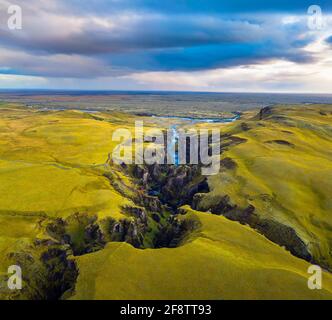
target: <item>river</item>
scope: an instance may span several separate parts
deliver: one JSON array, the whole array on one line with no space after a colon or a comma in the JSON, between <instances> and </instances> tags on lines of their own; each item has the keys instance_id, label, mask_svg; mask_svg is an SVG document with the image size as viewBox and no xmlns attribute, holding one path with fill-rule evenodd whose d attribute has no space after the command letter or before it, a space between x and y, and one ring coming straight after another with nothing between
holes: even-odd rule
<instances>
[{"instance_id":1,"label":"river","mask_svg":"<svg viewBox=\"0 0 332 320\"><path fill-rule=\"evenodd\" d=\"M190 124L209 123L229 123L233 122L237 120L241 117L241 114L237 112L233 112L234 116L225 118L195 118L191 117L169 116L151 116L154 118L163 120L172 119L173 119L181 121L181 126ZM176 151L176 146L179 140L179 134L178 129L180 126L180 124L175 124L170 127L172 131L172 138L171 143L168 147L168 150L173 151L175 149L173 161L174 159L174 163L177 167L179 164L179 157L177 149Z\"/></svg>"}]
</instances>

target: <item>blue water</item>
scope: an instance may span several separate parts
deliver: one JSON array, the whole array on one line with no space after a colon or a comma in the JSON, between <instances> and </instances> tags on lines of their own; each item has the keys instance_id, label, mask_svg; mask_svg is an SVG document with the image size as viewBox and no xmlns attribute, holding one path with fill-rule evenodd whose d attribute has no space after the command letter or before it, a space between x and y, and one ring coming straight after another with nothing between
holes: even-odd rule
<instances>
[{"instance_id":1,"label":"blue water","mask_svg":"<svg viewBox=\"0 0 332 320\"><path fill-rule=\"evenodd\" d=\"M207 123L230 123L235 121L239 119L240 118L240 114L238 113L234 113L234 116L229 118L194 118L190 117L168 116L161 116L163 117L156 116L152 116L159 119L175 119L180 120L183 122L188 122L188 124ZM176 125L171 126L172 134L172 139L171 143L168 147L168 150L172 152L175 147L175 151L173 154L173 161L176 166L180 165L179 164L179 155L177 149L176 151L176 146L179 140L179 135L178 130L179 124L174 124Z\"/></svg>"},{"instance_id":2,"label":"blue water","mask_svg":"<svg viewBox=\"0 0 332 320\"><path fill-rule=\"evenodd\" d=\"M197 118L191 117L171 116L153 116L153 117L161 119L177 119L183 121L190 122L191 124L202 123L228 123L233 122L239 119L240 118L240 114L238 113L233 113L235 114L234 117L226 118Z\"/></svg>"}]
</instances>

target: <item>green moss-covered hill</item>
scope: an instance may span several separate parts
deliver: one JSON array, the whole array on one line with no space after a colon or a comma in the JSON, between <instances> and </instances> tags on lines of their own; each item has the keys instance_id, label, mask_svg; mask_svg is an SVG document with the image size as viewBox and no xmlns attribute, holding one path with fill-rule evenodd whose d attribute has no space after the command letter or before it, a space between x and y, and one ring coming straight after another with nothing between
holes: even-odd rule
<instances>
[{"instance_id":1,"label":"green moss-covered hill","mask_svg":"<svg viewBox=\"0 0 332 320\"><path fill-rule=\"evenodd\" d=\"M149 195L132 173L132 169L118 167L107 160L116 144L111 138L114 129L124 127L133 131L135 116L117 113L86 113L79 111L39 111L16 105L0 104L0 263L1 299L279 299L332 299L331 253L332 207L331 197L332 185L332 106L279 106L245 114L240 121L230 124L209 124L222 128L222 166L219 174L208 178L208 191L196 194L190 203L182 207L177 216L157 198ZM23 274L23 290L14 292L5 289L8 265L20 264ZM312 262L324 266L322 290L309 290L307 284L309 276L307 271ZM147 118L149 125L154 126L152 120Z\"/></svg>"},{"instance_id":2,"label":"green moss-covered hill","mask_svg":"<svg viewBox=\"0 0 332 320\"><path fill-rule=\"evenodd\" d=\"M298 246L294 249L300 255L304 256L311 255L313 260L332 271L332 135L332 108L328 106L308 106L303 107L293 106L277 106L273 108L265 108L258 115L226 128L224 135L224 151L222 155L222 168L221 173L209 178L210 192L197 199L197 208L204 211L211 210L216 213L222 213L232 219L243 221L266 234L273 240L283 241L280 234L281 230L285 231L283 236L287 238L289 232L281 226L291 227L303 242L306 248Z\"/></svg>"}]
</instances>

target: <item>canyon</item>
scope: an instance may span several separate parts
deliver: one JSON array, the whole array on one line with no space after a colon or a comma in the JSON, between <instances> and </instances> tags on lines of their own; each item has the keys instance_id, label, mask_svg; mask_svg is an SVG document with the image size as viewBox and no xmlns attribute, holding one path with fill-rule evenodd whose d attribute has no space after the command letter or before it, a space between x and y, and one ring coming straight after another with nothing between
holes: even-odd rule
<instances>
[{"instance_id":1,"label":"canyon","mask_svg":"<svg viewBox=\"0 0 332 320\"><path fill-rule=\"evenodd\" d=\"M117 144L106 138L122 125L134 131L134 122L141 118L152 128L160 123L155 118L117 113L88 113L75 110L40 111L17 105L2 105L1 110L0 172L2 201L0 212L0 226L1 273L10 263L21 265L23 274L23 291L0 293L3 297L11 299L142 299L191 298L195 299L250 298L254 295L262 298L291 297L329 298L332 294L330 243L329 200L331 163L331 106L279 106L244 112L241 117L229 123L196 121L189 123L198 129L204 126L221 129L220 173L210 176L202 175L202 165L129 164L108 162L108 155ZM314 291L307 289L308 269L311 264L319 264L324 270L324 290ZM176 122L185 128L189 124L177 119L163 120L165 130ZM272 291L263 284L267 281L273 284ZM231 285L232 281L237 281L237 287ZM1 280L7 277L0 273Z\"/></svg>"}]
</instances>

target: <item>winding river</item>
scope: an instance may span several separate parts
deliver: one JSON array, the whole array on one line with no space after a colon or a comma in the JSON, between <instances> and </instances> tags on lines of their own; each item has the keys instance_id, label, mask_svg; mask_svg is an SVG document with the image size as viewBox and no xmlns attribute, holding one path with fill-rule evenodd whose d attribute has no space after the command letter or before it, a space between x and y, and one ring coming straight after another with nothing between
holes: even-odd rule
<instances>
[{"instance_id":1,"label":"winding river","mask_svg":"<svg viewBox=\"0 0 332 320\"><path fill-rule=\"evenodd\" d=\"M230 123L235 121L239 119L241 115L241 114L237 112L233 112L234 116L226 118L195 118L191 117L171 116L151 116L154 118L163 120L172 119L178 120L181 121L181 125L181 126L190 124L209 123ZM180 125L180 124L175 124L171 126L172 134L172 138L171 143L168 147L168 149L172 151L176 149L175 147L177 143L179 140L179 134L178 129ZM179 164L179 158L178 153L179 152L175 151L174 156L174 163L177 167Z\"/></svg>"}]
</instances>

